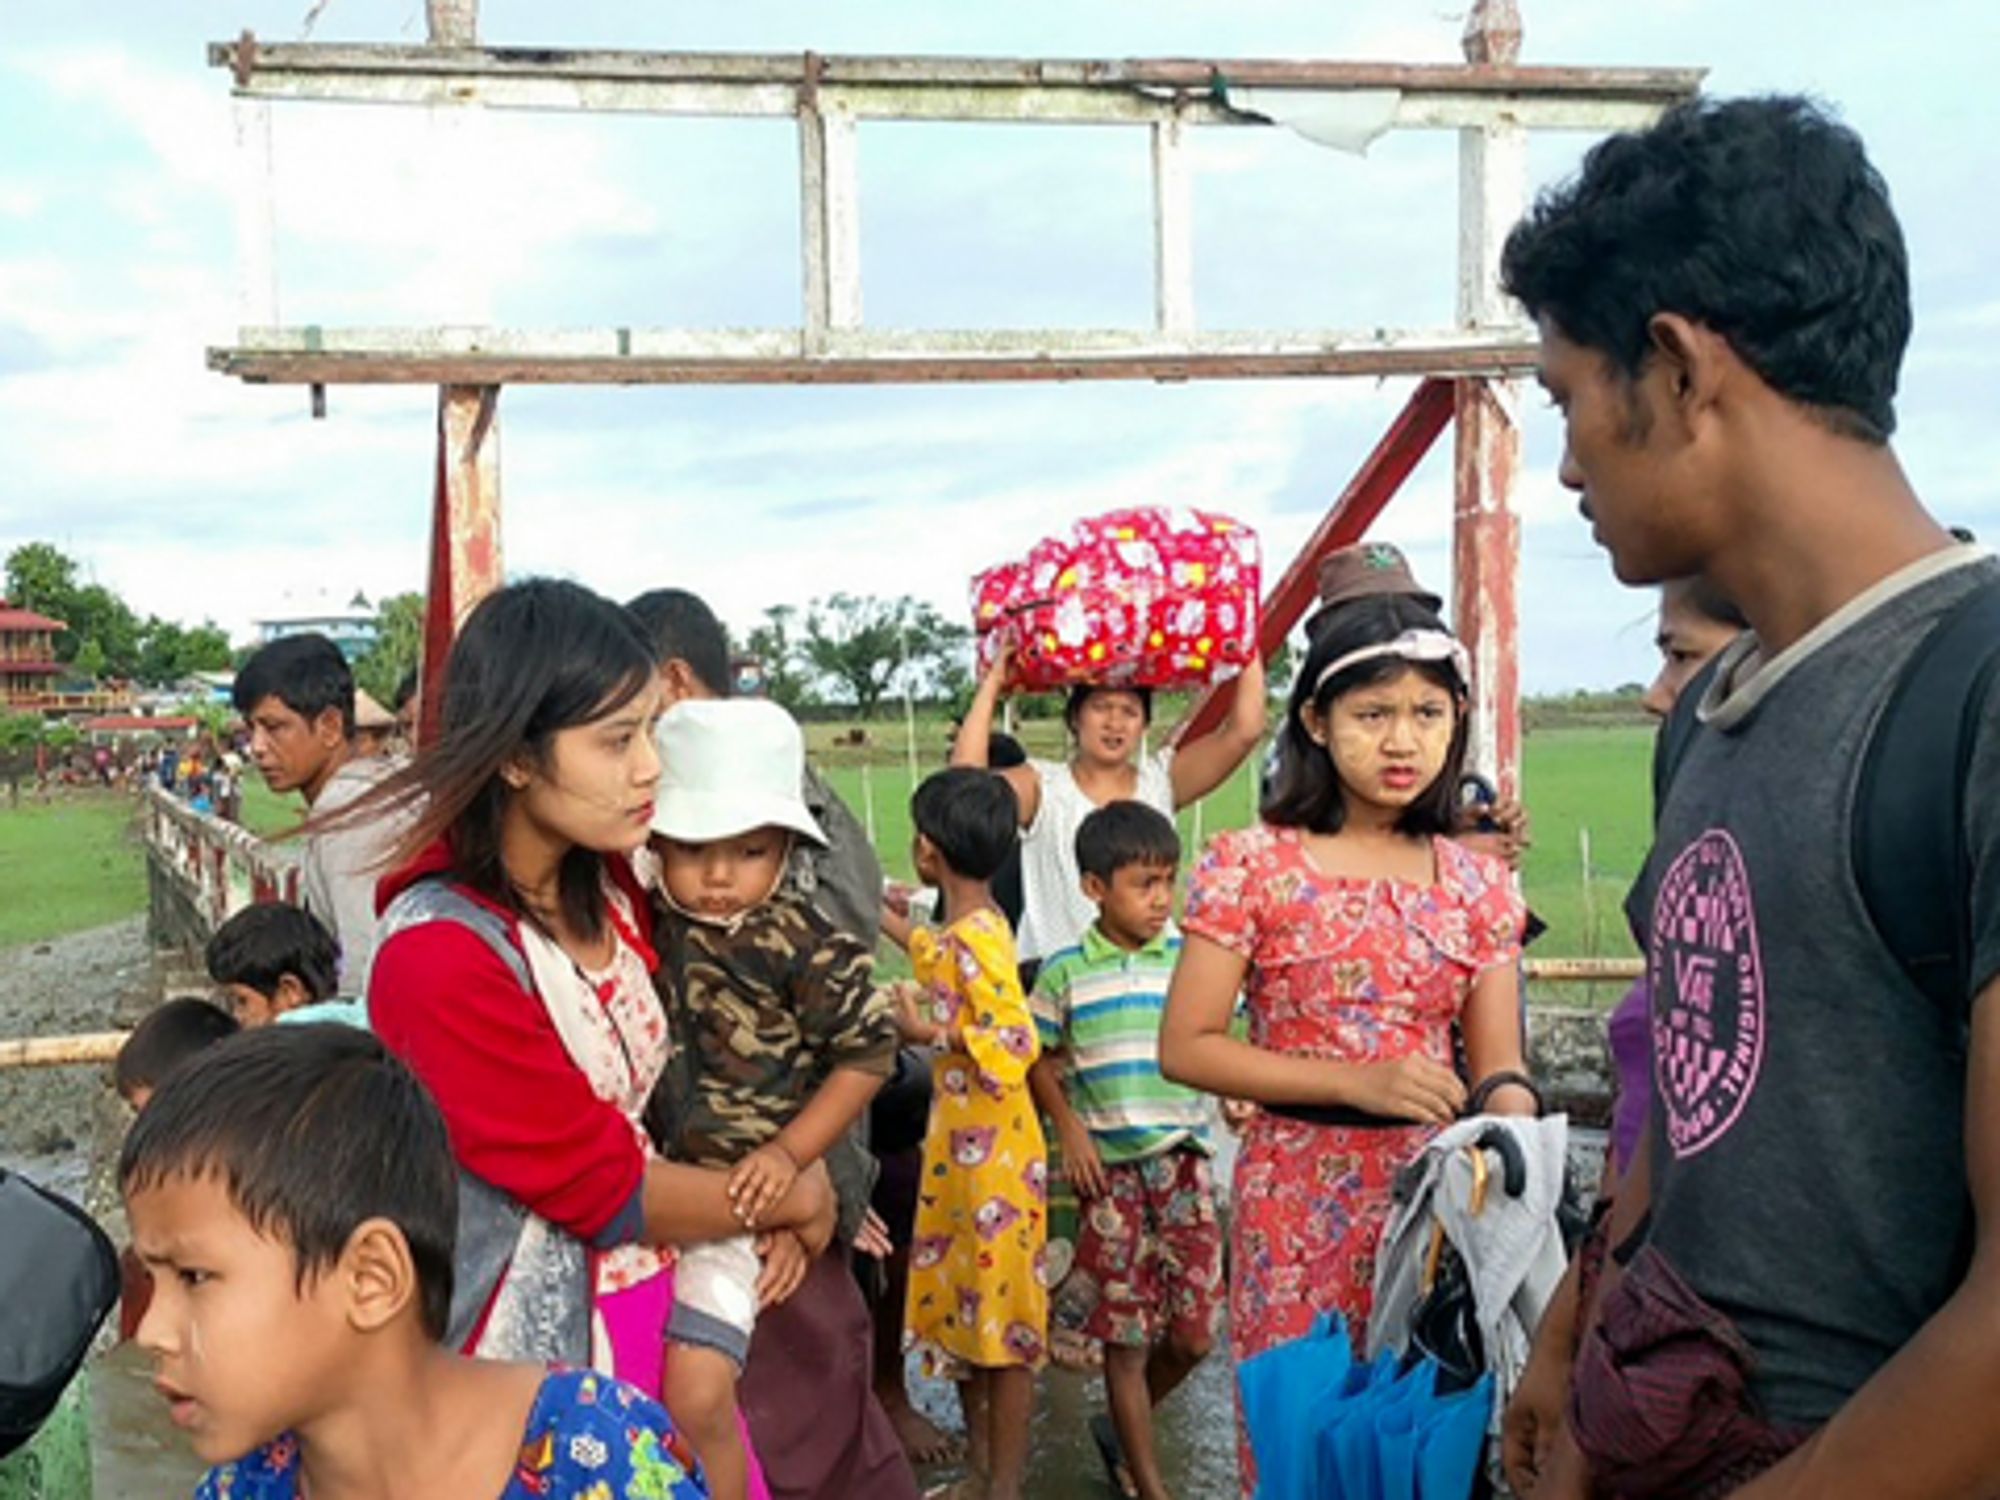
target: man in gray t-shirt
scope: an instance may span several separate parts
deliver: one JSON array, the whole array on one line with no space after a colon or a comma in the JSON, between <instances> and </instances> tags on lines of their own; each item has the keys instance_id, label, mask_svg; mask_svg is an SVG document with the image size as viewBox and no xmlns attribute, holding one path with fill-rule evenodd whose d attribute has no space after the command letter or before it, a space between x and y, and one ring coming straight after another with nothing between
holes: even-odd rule
<instances>
[{"instance_id":1,"label":"man in gray t-shirt","mask_svg":"<svg viewBox=\"0 0 2000 1500\"><path fill-rule=\"evenodd\" d=\"M1652 1134L1612 1210L1614 1249L1582 1298L1577 1327L1548 1330L1506 1420L1509 1475L1537 1500L1591 1495L1788 1497L1989 1496L2000 1481L2000 1228L2000 1162L2000 893L2000 701L1980 705L1964 801L1974 967L1963 1013L1948 1013L1921 995L1873 929L1853 878L1852 825L1861 752L1903 666L1941 616L1975 590L2000 588L2000 565L1954 539L1926 513L1889 448L1899 367L1911 325L1906 256L1886 192L1856 137L1803 99L1687 103L1648 130L1607 140L1509 236L1502 279L1540 324L1542 382L1565 419L1562 476L1625 583L1702 575L1743 612L1753 629L1725 654L1659 818L1656 844L1627 907L1649 965L1655 1070Z\"/></svg>"},{"instance_id":2,"label":"man in gray t-shirt","mask_svg":"<svg viewBox=\"0 0 2000 1500\"><path fill-rule=\"evenodd\" d=\"M1643 935L1653 1007L1655 1069L1649 1238L1705 1300L1726 1312L1758 1355L1751 1386L1772 1419L1805 1428L1821 1425L1912 1337L1960 1281L1971 1227L1963 1138L1966 1062L1963 1038L1913 984L1873 929L1852 873L1856 785L1868 733L1924 630L1973 589L2000 586L2000 564L1981 549L1959 546L1925 556L1847 603L1781 657L1746 672L1754 638L1729 647L1659 821L1654 849L1627 903L1634 930ZM1973 765L1971 855L1987 879L1975 890L1976 974L2000 969L2000 736Z\"/></svg>"}]
</instances>

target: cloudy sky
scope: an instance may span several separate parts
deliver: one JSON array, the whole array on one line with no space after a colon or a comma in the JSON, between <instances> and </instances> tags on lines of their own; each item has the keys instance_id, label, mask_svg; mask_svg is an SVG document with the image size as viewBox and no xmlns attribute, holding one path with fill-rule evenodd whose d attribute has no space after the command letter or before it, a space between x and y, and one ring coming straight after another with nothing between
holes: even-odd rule
<instances>
[{"instance_id":1,"label":"cloudy sky","mask_svg":"<svg viewBox=\"0 0 2000 1500\"><path fill-rule=\"evenodd\" d=\"M220 622L238 635L294 598L419 588L425 561L435 397L428 390L332 390L329 420L310 421L303 390L249 388L204 371L203 348L229 341L242 299L235 215L241 176L226 74L205 66L204 44L250 27L268 41L300 38L310 0L0 0L0 547L52 539L146 612ZM1408 382L828 389L513 389L502 398L505 542L509 572L570 575L620 597L667 581L697 588L739 629L770 605L833 591L914 592L962 614L966 575L1091 509L1158 499L1223 508L1261 527L1275 559L1289 558L1409 392ZM790 124L498 114L461 127L398 109L280 104L274 111L277 281L285 323L780 326L798 322L796 143ZM1524 1L1527 62L1708 66L1714 92L1806 90L1832 101L1864 134L1896 197L1914 258L1917 329L1901 400L1901 457L1938 514L2000 536L1999 108L1990 89L1991 11L1985 0L1762 0ZM1142 326L1151 318L1149 147L1140 129L875 125L860 132L865 317L873 327ZM1151 0L653 4L485 2L481 38L496 44L1079 56L1192 55L1455 60L1464 8L1391 0ZM1196 132L1196 317L1206 328L1440 326L1452 317L1456 162L1450 134L1394 133L1355 159L1268 129ZM1649 673L1648 599L1618 588L1553 478L1558 423L1530 396L1524 483L1524 680L1532 692L1615 683ZM1448 574L1448 438L1380 525L1440 585ZM323 0L313 40L422 41L422 0ZM1530 154L1537 185L1571 172L1589 138L1546 135Z\"/></svg>"}]
</instances>

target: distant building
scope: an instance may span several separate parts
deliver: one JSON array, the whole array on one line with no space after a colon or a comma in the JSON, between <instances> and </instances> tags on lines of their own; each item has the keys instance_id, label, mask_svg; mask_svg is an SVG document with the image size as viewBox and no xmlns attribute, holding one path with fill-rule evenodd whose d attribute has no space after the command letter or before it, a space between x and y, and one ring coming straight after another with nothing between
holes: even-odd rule
<instances>
[{"instance_id":1,"label":"distant building","mask_svg":"<svg viewBox=\"0 0 2000 1500\"><path fill-rule=\"evenodd\" d=\"M227 709L231 704L234 673L229 671L198 671L189 674L173 684L171 690L178 702L200 702Z\"/></svg>"},{"instance_id":2,"label":"distant building","mask_svg":"<svg viewBox=\"0 0 2000 1500\"><path fill-rule=\"evenodd\" d=\"M344 606L337 603L332 595L322 590L313 596L286 596L279 615L255 621L260 646L295 634L318 634L327 637L352 665L375 643L377 633L376 610L364 593L357 591Z\"/></svg>"},{"instance_id":3,"label":"distant building","mask_svg":"<svg viewBox=\"0 0 2000 1500\"><path fill-rule=\"evenodd\" d=\"M191 735L201 724L194 716L179 715L112 714L85 718L80 725L82 731L94 740L153 735L175 738Z\"/></svg>"},{"instance_id":4,"label":"distant building","mask_svg":"<svg viewBox=\"0 0 2000 1500\"><path fill-rule=\"evenodd\" d=\"M65 667L56 660L54 637L68 628L65 623L26 609L13 607L0 598L0 707L40 712L57 679L65 673Z\"/></svg>"}]
</instances>

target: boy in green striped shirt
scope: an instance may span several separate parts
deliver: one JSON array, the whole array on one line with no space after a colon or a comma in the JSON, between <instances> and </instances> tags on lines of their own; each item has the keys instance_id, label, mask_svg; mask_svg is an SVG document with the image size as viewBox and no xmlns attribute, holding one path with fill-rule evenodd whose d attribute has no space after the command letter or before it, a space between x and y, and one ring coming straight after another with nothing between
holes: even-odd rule
<instances>
[{"instance_id":1,"label":"boy in green striped shirt","mask_svg":"<svg viewBox=\"0 0 2000 1500\"><path fill-rule=\"evenodd\" d=\"M1166 1080L1158 1068L1158 1035L1165 997L1182 942L1169 926L1181 847L1171 820L1143 803L1119 800L1094 811L1079 825L1075 847L1083 890L1100 912L1079 943L1047 957L1030 996L1043 1051L1029 1078L1034 1097L1059 1134L1063 1162L1085 1209L1072 1274L1089 1278L1098 1294L1083 1333L1103 1343L1112 1432L1097 1418L1092 1429L1122 1491L1154 1500L1167 1496L1153 1439L1152 1408L1184 1380L1210 1349L1222 1288L1222 1241L1210 1175L1209 1105L1205 1096Z\"/></svg>"}]
</instances>

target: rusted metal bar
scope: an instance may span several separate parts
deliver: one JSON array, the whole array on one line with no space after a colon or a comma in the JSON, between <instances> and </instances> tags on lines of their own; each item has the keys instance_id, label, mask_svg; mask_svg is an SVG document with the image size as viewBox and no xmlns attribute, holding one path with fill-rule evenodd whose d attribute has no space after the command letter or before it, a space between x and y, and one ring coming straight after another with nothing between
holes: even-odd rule
<instances>
[{"instance_id":1,"label":"rusted metal bar","mask_svg":"<svg viewBox=\"0 0 2000 1500\"><path fill-rule=\"evenodd\" d=\"M1471 765L1511 798L1520 795L1519 624L1518 593L1520 522L1509 501L1520 463L1520 432L1512 414L1512 403L1500 383L1470 378L1457 382L1453 545L1454 629L1473 659Z\"/></svg>"},{"instance_id":2,"label":"rusted metal bar","mask_svg":"<svg viewBox=\"0 0 2000 1500\"><path fill-rule=\"evenodd\" d=\"M948 89L997 88L1151 89L1208 93L1223 85L1319 90L1390 89L1413 93L1470 93L1496 95L1590 95L1641 99L1663 107L1698 90L1706 70L1691 68L1500 66L1277 59L1129 59L1117 60L815 54L822 85L929 86ZM209 44L210 65L233 70L246 43L252 50L243 87L279 94L287 77L523 78L773 86L794 92L806 78L806 55L505 47L498 48L260 42L246 38Z\"/></svg>"},{"instance_id":3,"label":"rusted metal bar","mask_svg":"<svg viewBox=\"0 0 2000 1500\"><path fill-rule=\"evenodd\" d=\"M1375 376L1495 373L1533 369L1536 354L1524 335L1495 333L1476 342L1358 340L1312 348L1304 340L1265 349L1231 347L1227 340L1202 334L1159 348L1078 348L1074 334L1052 334L1046 349L1009 347L981 350L976 338L953 350L938 336L913 336L908 352L897 352L878 334L845 339L830 331L826 356L807 355L796 332L789 334L792 352L736 355L570 355L496 351L458 352L386 347L378 351L222 348L209 350L209 368L255 383L502 385L507 384L869 384L882 383L1241 379L1353 375Z\"/></svg>"},{"instance_id":4,"label":"rusted metal bar","mask_svg":"<svg viewBox=\"0 0 2000 1500\"><path fill-rule=\"evenodd\" d=\"M435 737L444 696L437 689L452 639L474 605L502 582L498 408L498 385L445 383L440 388L432 541L424 626L424 649L419 681L422 704L421 740Z\"/></svg>"},{"instance_id":5,"label":"rusted metal bar","mask_svg":"<svg viewBox=\"0 0 2000 1500\"><path fill-rule=\"evenodd\" d=\"M1510 503L1519 468L1518 381L1482 378L1461 380L1456 393L1454 476L1454 626L1473 659L1471 765L1511 798L1520 794L1519 629L1519 520ZM1527 133L1518 122L1504 119L1460 132L1460 201L1457 311L1461 326L1470 329L1509 315L1512 305L1500 286L1500 257L1506 235L1525 210L1527 198ZM1474 68L1509 66L1518 57L1523 34L1516 0L1477 0L1462 39L1464 54Z\"/></svg>"},{"instance_id":6,"label":"rusted metal bar","mask_svg":"<svg viewBox=\"0 0 2000 1500\"><path fill-rule=\"evenodd\" d=\"M428 40L433 48L471 48L477 45L478 0L426 0L426 8Z\"/></svg>"},{"instance_id":7,"label":"rusted metal bar","mask_svg":"<svg viewBox=\"0 0 2000 1500\"><path fill-rule=\"evenodd\" d=\"M1454 413L1454 390L1450 380L1424 379L1263 602L1259 634L1259 653L1267 658L1275 652L1316 599L1319 562L1332 550L1358 542L1434 443ZM1220 723L1234 697L1234 680L1211 687L1169 738L1174 745L1201 736Z\"/></svg>"},{"instance_id":8,"label":"rusted metal bar","mask_svg":"<svg viewBox=\"0 0 2000 1500\"><path fill-rule=\"evenodd\" d=\"M807 54L806 78L799 88L797 111L800 151L800 210L804 343L806 353L823 354L831 331L858 328L861 318L856 132L853 114L845 109L825 107L819 91L816 54Z\"/></svg>"},{"instance_id":9,"label":"rusted metal bar","mask_svg":"<svg viewBox=\"0 0 2000 1500\"><path fill-rule=\"evenodd\" d=\"M1462 128L1507 119L1535 128L1607 131L1640 127L1698 89L1704 72L1694 69L1472 67L1257 59L1166 59L1100 60L675 53L301 44L264 46L248 35L238 42L211 44L211 60L236 74L238 94L253 98L655 114L695 117L786 117L796 113L799 88L816 74L821 108L865 119L1091 124L1271 125L1266 117L1231 105L1228 91L1235 86L1302 91L1392 90L1398 95L1391 126L1402 128Z\"/></svg>"},{"instance_id":10,"label":"rusted metal bar","mask_svg":"<svg viewBox=\"0 0 2000 1500\"><path fill-rule=\"evenodd\" d=\"M1178 115L1151 126L1153 197L1155 237L1155 327L1163 333L1191 332L1194 322L1193 228L1191 174L1187 157L1184 120Z\"/></svg>"}]
</instances>

